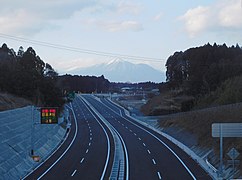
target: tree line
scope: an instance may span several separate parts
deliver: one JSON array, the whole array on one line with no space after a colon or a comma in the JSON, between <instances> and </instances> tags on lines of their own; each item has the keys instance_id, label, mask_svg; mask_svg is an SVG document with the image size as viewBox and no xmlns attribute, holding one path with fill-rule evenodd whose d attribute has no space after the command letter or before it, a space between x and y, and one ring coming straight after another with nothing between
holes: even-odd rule
<instances>
[{"instance_id":1,"label":"tree line","mask_svg":"<svg viewBox=\"0 0 242 180\"><path fill-rule=\"evenodd\" d=\"M177 89L181 89L188 94L192 95L196 97L206 94L208 94L213 91L219 86L226 80L242 74L242 50L239 45L229 47L225 44L221 45L217 45L215 42L212 46L209 43L203 46L189 49L183 52L176 52L167 59L166 66L167 70L166 72L167 82L170 88Z\"/></svg>"},{"instance_id":2,"label":"tree line","mask_svg":"<svg viewBox=\"0 0 242 180\"><path fill-rule=\"evenodd\" d=\"M60 89L57 87L56 80L58 75L55 71L50 64L46 63L36 54L35 50L30 46L25 52L23 48L24 47L20 47L17 53L12 49L8 48L9 47L4 43L0 49L0 92L7 92L27 99L31 101L35 104L39 106L62 107L64 103Z\"/></svg>"}]
</instances>

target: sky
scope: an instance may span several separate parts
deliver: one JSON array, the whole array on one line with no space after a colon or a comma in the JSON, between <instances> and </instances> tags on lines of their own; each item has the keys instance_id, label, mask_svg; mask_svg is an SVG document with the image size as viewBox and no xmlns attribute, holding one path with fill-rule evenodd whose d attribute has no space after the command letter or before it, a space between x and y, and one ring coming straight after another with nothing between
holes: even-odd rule
<instances>
[{"instance_id":1,"label":"sky","mask_svg":"<svg viewBox=\"0 0 242 180\"><path fill-rule=\"evenodd\" d=\"M177 51L184 51L191 47L201 46L208 43L226 44L230 46L237 43L242 46L242 0L168 0L154 0L150 1L144 0L56 0L44 0L38 1L28 0L14 1L0 0L0 41L17 51L20 46L23 46L25 50L29 47L33 47L42 60L52 65L57 72L64 74L73 69L111 61L115 59L120 59L129 61L135 63L144 63L162 71L166 71L165 64L168 57ZM133 58L130 56L137 56L142 58ZM120 57L120 55L127 55L128 57Z\"/></svg>"}]
</instances>

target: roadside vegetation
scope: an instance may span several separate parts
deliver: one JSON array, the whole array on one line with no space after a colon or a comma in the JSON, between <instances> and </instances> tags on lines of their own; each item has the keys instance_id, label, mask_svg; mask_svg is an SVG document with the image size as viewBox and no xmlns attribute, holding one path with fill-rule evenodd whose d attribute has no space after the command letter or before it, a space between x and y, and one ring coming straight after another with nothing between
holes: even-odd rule
<instances>
[{"instance_id":1,"label":"roadside vegetation","mask_svg":"<svg viewBox=\"0 0 242 180\"><path fill-rule=\"evenodd\" d=\"M44 63L36 53L33 48L29 47L25 52L21 46L17 54L13 49L8 48L4 43L0 49L0 92L11 94L17 97L20 97L29 101L38 106L42 106L57 107L61 108L65 102L62 97L61 90L57 87L56 83L56 79L58 75L49 63ZM10 106L7 103L6 106Z\"/></svg>"},{"instance_id":2,"label":"roadside vegetation","mask_svg":"<svg viewBox=\"0 0 242 180\"><path fill-rule=\"evenodd\" d=\"M213 45L207 44L203 46L189 49L183 52L176 52L168 58L166 63L167 71L167 82L160 87L160 95L149 100L141 109L145 115L154 115L159 116L159 126L165 130L171 129L190 134L197 140L196 146L207 149L212 150L210 162L214 164L218 164L219 150L219 138L212 138L212 123L242 123L242 49L238 45L229 47L224 44L220 45L215 44ZM242 147L241 138L224 138L224 152L223 156L225 165L230 158L226 155L230 149L234 147L241 153ZM242 154L237 158L242 162ZM238 168L241 169L242 165Z\"/></svg>"}]
</instances>

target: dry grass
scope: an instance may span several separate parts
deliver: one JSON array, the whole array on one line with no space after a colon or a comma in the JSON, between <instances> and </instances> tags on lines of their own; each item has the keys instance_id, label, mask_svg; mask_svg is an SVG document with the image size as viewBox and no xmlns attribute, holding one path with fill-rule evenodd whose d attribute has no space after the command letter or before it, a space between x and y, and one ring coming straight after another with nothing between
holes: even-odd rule
<instances>
[{"instance_id":1,"label":"dry grass","mask_svg":"<svg viewBox=\"0 0 242 180\"><path fill-rule=\"evenodd\" d=\"M29 105L33 104L29 101L23 98L17 97L13 95L6 93L0 93L0 111L4 111L6 110L18 108L23 107Z\"/></svg>"},{"instance_id":2,"label":"dry grass","mask_svg":"<svg viewBox=\"0 0 242 180\"><path fill-rule=\"evenodd\" d=\"M178 92L172 91L166 91L160 94L161 95L156 96L148 101L145 105L141 107L141 111L146 115L163 115L172 113L181 112L181 104L186 101L189 100L193 99L193 97L185 95L182 95Z\"/></svg>"},{"instance_id":3,"label":"dry grass","mask_svg":"<svg viewBox=\"0 0 242 180\"><path fill-rule=\"evenodd\" d=\"M212 123L233 123L237 122L242 123L242 103L238 103L236 104L228 105L217 107L209 108L201 110L187 112L185 113L179 113L165 116L161 119L159 123L161 127L176 127L184 129L188 131L196 136L198 140L198 144L200 147L213 148L216 154L219 155L219 138L213 138L211 134L213 133L211 129ZM226 154L233 146L242 154L242 138L224 138L224 156L225 160L229 159ZM241 154L239 158L242 163L242 156Z\"/></svg>"}]
</instances>

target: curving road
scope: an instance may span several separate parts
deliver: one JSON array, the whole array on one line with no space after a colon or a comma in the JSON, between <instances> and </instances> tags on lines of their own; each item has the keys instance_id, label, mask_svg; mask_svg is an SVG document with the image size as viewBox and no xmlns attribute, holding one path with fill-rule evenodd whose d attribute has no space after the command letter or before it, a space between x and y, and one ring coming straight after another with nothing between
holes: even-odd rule
<instances>
[{"instance_id":1,"label":"curving road","mask_svg":"<svg viewBox=\"0 0 242 180\"><path fill-rule=\"evenodd\" d=\"M86 179L90 180L103 179L147 180L164 179L189 179L212 179L201 167L179 148L158 133L135 121L130 117L125 114L125 110L106 99L102 98L100 99L91 95L78 95L75 99L70 107L72 114L71 118L72 124L70 132L67 138L63 144L51 157L38 168L28 175L25 179Z\"/></svg>"}]
</instances>

